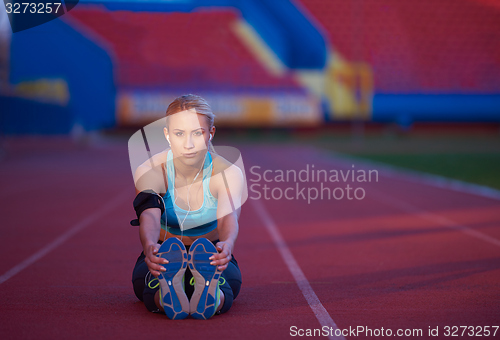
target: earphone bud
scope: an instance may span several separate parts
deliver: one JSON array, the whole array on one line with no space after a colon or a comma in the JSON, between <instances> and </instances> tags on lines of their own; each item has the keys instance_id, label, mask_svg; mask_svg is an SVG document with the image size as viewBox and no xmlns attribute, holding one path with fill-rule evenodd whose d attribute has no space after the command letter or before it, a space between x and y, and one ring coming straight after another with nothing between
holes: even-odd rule
<instances>
[{"instance_id":1,"label":"earphone bud","mask_svg":"<svg viewBox=\"0 0 500 340\"><path fill-rule=\"evenodd\" d=\"M170 144L169 136L167 134L167 137L166 137L169 144Z\"/></svg>"},{"instance_id":2,"label":"earphone bud","mask_svg":"<svg viewBox=\"0 0 500 340\"><path fill-rule=\"evenodd\" d=\"M211 141L213 137L214 136L210 134L209 141Z\"/></svg>"}]
</instances>

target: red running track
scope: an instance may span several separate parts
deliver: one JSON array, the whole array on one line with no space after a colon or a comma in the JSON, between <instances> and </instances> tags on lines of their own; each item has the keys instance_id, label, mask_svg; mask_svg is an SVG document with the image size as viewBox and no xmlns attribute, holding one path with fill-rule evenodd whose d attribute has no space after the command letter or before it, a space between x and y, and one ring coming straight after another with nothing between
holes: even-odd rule
<instances>
[{"instance_id":1,"label":"red running track","mask_svg":"<svg viewBox=\"0 0 500 340\"><path fill-rule=\"evenodd\" d=\"M2 175L0 196L3 222L0 231L0 339L80 339L173 337L180 336L194 337L203 336L230 339L291 339L290 328L311 329L334 324L341 330L363 326L376 330L422 329L422 336L412 336L417 339L429 338L427 329L439 327L439 338L445 338L445 326L498 326L500 311L500 201L431 186L379 171L378 182L351 184L364 188L366 195L363 200L325 199L308 202L301 199L248 201L243 207L240 223L240 234L235 251L243 276L243 287L230 312L207 321L191 320L172 321L161 315L149 313L133 293L131 282L132 267L141 250L137 228L127 225L134 216L132 206L134 192L125 143L108 142L93 146L79 147L64 139L11 139L6 142L0 165ZM265 170L302 170L314 164L316 169L332 170L363 169L364 165L326 156L313 149L284 145L261 147L240 145L250 186L258 177L247 170L260 165L260 175ZM288 182L271 182L268 187L284 190L297 184ZM346 183L326 183L330 188L345 187ZM319 183L299 183L307 188ZM257 197L254 186L249 198ZM282 237L283 244L276 244L276 237ZM296 282L302 272L305 280ZM271 236L272 227L279 233Z\"/></svg>"}]
</instances>

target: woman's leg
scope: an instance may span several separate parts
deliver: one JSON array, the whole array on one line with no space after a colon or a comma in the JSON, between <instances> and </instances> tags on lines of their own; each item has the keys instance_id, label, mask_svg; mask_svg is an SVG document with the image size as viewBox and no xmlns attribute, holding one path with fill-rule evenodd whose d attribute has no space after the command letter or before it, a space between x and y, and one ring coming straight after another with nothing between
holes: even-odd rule
<instances>
[{"instance_id":1,"label":"woman's leg","mask_svg":"<svg viewBox=\"0 0 500 340\"><path fill-rule=\"evenodd\" d=\"M143 301L143 294L145 283L145 278L149 270L147 266L144 261L145 256L142 251L136 262L134 269L133 268L132 280L134 292L137 297L140 301Z\"/></svg>"},{"instance_id":2,"label":"woman's leg","mask_svg":"<svg viewBox=\"0 0 500 340\"><path fill-rule=\"evenodd\" d=\"M228 265L228 267L223 271L221 275L225 280L224 284L219 287L224 295L224 301L221 300L221 307L217 314L221 314L227 312L231 308L233 301L239 293L241 286L242 281L241 274L238 264L233 255L232 258Z\"/></svg>"},{"instance_id":3,"label":"woman's leg","mask_svg":"<svg viewBox=\"0 0 500 340\"><path fill-rule=\"evenodd\" d=\"M145 256L142 252L137 261L133 271L132 279L134 291L139 300L143 301L147 309L152 312L162 312L163 309L160 303L159 294L159 286L156 286L157 282L149 283L155 277L149 274L149 270L144 260ZM242 281L240 269L236 260L233 255L227 269L223 271L221 276L225 279L224 284L220 286L221 290L221 303L216 314L221 314L226 312L231 308L233 301L239 293ZM186 293L189 299L192 294L192 288L189 283L192 275L188 267L186 271L185 283L186 281Z\"/></svg>"},{"instance_id":4,"label":"woman's leg","mask_svg":"<svg viewBox=\"0 0 500 340\"><path fill-rule=\"evenodd\" d=\"M159 304L159 298L155 296L159 290L158 282L154 282L150 283L155 277L151 275L148 268L144 260L146 258L142 252L137 261L133 271L132 280L134 291L139 300L143 301L147 309L152 312L159 312L163 310Z\"/></svg>"}]
</instances>

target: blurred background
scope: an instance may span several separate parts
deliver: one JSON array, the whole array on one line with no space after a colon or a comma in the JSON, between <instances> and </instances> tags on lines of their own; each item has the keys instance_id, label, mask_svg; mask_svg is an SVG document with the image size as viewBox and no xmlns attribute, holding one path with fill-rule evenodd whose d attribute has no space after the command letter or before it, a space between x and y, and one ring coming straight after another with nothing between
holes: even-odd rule
<instances>
[{"instance_id":1,"label":"blurred background","mask_svg":"<svg viewBox=\"0 0 500 340\"><path fill-rule=\"evenodd\" d=\"M0 0L0 254L0 338L84 339L157 337L165 318L151 316L133 293L131 282L132 267L142 247L129 221L136 218L132 203L136 195L130 169L143 161L129 160L129 140L138 130L162 118L171 100L188 92L206 97L216 115L215 150L228 146L240 150L250 184L269 185L272 192L300 184L256 179L249 171L254 165L263 171L317 169L377 169L377 181L328 182L333 187L347 184L367 190L362 200L320 198L310 203L303 198L256 200L252 191L240 219L237 256L244 278L242 291L228 316L212 320L210 326L195 322L168 328L172 336L195 338L213 329L223 339L283 339L292 324L309 329L334 320L341 327L364 325L373 328L422 328L467 325L498 325L500 266L500 0L62 0L67 13L42 25L13 32L4 5ZM161 133L147 140L153 153L167 144ZM142 133L138 133L137 153L147 154ZM324 184L311 181L311 189Z\"/></svg>"},{"instance_id":2,"label":"blurred background","mask_svg":"<svg viewBox=\"0 0 500 340\"><path fill-rule=\"evenodd\" d=\"M496 0L382 0L374 1L352 0L223 0L103 1L83 0L63 16L42 25L13 34L2 3L0 22L0 127L3 157L8 154L9 146L22 140L66 137L78 143L124 141L139 128L162 117L173 98L186 93L200 94L208 100L216 115L217 137L213 142L228 145L242 143L297 143L500 188L500 56L500 3Z\"/></svg>"}]
</instances>

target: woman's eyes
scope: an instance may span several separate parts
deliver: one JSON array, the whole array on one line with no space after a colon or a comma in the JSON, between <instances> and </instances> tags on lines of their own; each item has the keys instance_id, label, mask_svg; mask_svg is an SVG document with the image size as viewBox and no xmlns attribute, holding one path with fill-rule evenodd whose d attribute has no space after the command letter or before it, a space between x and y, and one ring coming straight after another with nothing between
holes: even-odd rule
<instances>
[{"instance_id":1,"label":"woman's eyes","mask_svg":"<svg viewBox=\"0 0 500 340\"><path fill-rule=\"evenodd\" d=\"M199 131L197 132L192 133L196 136L202 136L203 134L203 133ZM179 137L183 135L183 133L182 132L178 132L174 134Z\"/></svg>"}]
</instances>

